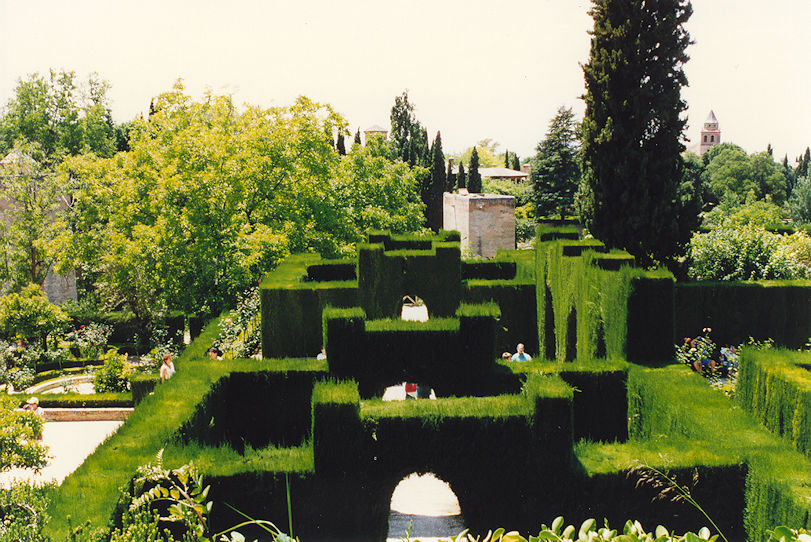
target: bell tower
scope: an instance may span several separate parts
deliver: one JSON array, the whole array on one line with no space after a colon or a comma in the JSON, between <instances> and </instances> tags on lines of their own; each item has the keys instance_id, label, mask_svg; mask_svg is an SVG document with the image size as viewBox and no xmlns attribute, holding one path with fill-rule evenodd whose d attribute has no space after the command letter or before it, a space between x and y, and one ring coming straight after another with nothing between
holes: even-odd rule
<instances>
[{"instance_id":1,"label":"bell tower","mask_svg":"<svg viewBox=\"0 0 811 542\"><path fill-rule=\"evenodd\" d=\"M713 111L711 111L704 123L701 135L699 155L703 155L712 147L720 143L721 141L721 134L718 121Z\"/></svg>"}]
</instances>

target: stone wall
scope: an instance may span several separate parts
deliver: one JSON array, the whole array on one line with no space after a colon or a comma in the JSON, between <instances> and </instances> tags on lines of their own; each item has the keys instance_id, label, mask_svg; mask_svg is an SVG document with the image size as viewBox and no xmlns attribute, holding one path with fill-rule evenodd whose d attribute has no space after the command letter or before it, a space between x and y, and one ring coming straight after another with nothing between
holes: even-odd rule
<instances>
[{"instance_id":1,"label":"stone wall","mask_svg":"<svg viewBox=\"0 0 811 542\"><path fill-rule=\"evenodd\" d=\"M489 194L447 193L443 195L443 229L460 231L461 237L461 248L464 254L469 250L473 254L488 258L494 258L498 249L515 249L515 198L511 196Z\"/></svg>"},{"instance_id":2,"label":"stone wall","mask_svg":"<svg viewBox=\"0 0 811 542\"><path fill-rule=\"evenodd\" d=\"M46 277L43 285L43 289L49 301L55 304L60 304L68 300L77 301L76 275L73 271L66 275L60 275L50 272Z\"/></svg>"}]
</instances>

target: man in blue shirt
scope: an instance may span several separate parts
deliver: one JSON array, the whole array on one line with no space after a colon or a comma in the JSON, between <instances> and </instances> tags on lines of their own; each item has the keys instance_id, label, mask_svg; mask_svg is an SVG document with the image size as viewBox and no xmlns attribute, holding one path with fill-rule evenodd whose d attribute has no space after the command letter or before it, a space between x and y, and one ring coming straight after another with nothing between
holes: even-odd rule
<instances>
[{"instance_id":1,"label":"man in blue shirt","mask_svg":"<svg viewBox=\"0 0 811 542\"><path fill-rule=\"evenodd\" d=\"M520 362L531 361L531 356L524 351L524 344L520 343L516 346L517 352L512 356L511 361L518 361Z\"/></svg>"}]
</instances>

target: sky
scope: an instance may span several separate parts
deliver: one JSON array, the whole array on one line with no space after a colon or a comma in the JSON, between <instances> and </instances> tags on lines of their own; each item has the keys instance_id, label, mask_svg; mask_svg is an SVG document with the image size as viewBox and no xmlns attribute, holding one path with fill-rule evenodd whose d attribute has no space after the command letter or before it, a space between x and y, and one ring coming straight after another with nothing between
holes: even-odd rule
<instances>
[{"instance_id":1,"label":"sky","mask_svg":"<svg viewBox=\"0 0 811 542\"><path fill-rule=\"evenodd\" d=\"M0 104L7 104L19 79L54 68L75 71L81 80L95 71L112 85L108 94L115 122L124 122L147 110L150 98L169 89L181 77L189 93L198 99L205 90L233 95L236 102L268 106L290 105L299 94L331 105L346 118L353 132L377 124L388 128L394 97L407 90L418 119L426 126L431 140L439 129L446 153L459 152L487 137L523 157L532 155L559 106L572 107L580 118L584 110L582 64L588 60L591 1L583 0L386 0L285 0L140 0L0 0ZM693 0L694 14L686 26L695 43L687 49L691 59L685 67L690 86L681 93L688 106L687 146L698 143L699 131L710 110L715 110L724 141L736 142L749 152L763 151L770 142L778 159L787 153L791 162L811 144L811 72L809 68L811 5L809 0Z\"/></svg>"}]
</instances>

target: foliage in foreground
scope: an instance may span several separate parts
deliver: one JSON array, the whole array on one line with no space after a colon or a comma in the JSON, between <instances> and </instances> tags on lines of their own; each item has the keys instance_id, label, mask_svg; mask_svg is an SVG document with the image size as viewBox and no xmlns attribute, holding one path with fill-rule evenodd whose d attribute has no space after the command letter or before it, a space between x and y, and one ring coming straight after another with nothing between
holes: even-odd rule
<instances>
[{"instance_id":1,"label":"foliage in foreground","mask_svg":"<svg viewBox=\"0 0 811 542\"><path fill-rule=\"evenodd\" d=\"M694 542L706 541L713 542L719 535L710 536L710 531L704 526L698 533L688 532L683 535L671 533L664 527L660 525L652 532L647 532L639 522L629 520L625 523L622 532L610 528L606 521L602 528L597 528L597 522L592 518L585 520L578 529L573 525L564 526L564 518L559 516L552 522L551 526L542 525L539 533L527 539L515 531L507 532L501 528L487 534L484 538L475 537L464 531L457 536L441 540L444 542L540 542L544 541L561 542ZM811 542L811 536L804 530L795 530L781 525L770 532L769 542Z\"/></svg>"}]
</instances>

